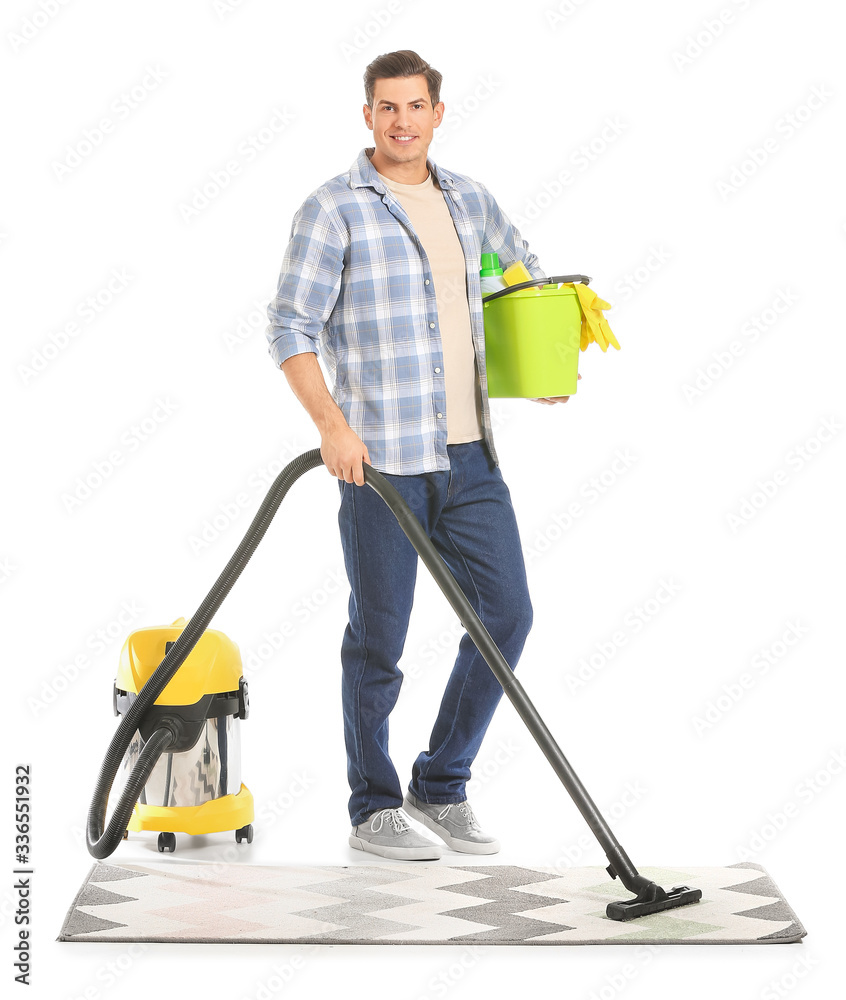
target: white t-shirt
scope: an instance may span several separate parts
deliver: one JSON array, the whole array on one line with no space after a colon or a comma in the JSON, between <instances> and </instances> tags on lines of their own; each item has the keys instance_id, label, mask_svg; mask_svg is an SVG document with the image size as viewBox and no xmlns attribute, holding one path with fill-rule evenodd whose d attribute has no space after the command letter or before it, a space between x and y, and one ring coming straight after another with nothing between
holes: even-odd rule
<instances>
[{"instance_id":1,"label":"white t-shirt","mask_svg":"<svg viewBox=\"0 0 846 1000\"><path fill-rule=\"evenodd\" d=\"M412 185L397 182L380 174L381 179L401 204L424 248L432 270L443 351L443 366L446 400L447 444L461 443L483 439L480 390L466 287L466 264L460 241L442 191L434 183L431 172L423 183Z\"/></svg>"}]
</instances>

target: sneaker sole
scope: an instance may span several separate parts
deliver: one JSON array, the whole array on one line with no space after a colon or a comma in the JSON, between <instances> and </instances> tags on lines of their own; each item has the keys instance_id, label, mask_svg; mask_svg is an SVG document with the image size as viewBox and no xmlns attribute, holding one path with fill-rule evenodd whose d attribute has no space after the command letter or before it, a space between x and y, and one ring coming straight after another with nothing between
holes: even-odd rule
<instances>
[{"instance_id":1,"label":"sneaker sole","mask_svg":"<svg viewBox=\"0 0 846 1000\"><path fill-rule=\"evenodd\" d=\"M349 841L350 846L358 850L394 860L439 860L443 854L437 845L433 845L431 849L427 847L409 848L398 848L382 845L376 845L350 834Z\"/></svg>"},{"instance_id":2,"label":"sneaker sole","mask_svg":"<svg viewBox=\"0 0 846 1000\"><path fill-rule=\"evenodd\" d=\"M501 845L497 840L487 843L475 843L458 839L453 837L433 819L418 809L406 798L402 807L405 812L420 822L444 841L451 849L461 853L484 855L499 853Z\"/></svg>"}]
</instances>

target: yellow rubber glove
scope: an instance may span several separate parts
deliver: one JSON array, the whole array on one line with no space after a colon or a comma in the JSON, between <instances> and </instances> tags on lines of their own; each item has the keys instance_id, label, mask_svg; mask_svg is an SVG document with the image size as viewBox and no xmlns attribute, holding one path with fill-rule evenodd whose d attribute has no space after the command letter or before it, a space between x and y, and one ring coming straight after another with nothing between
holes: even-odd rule
<instances>
[{"instance_id":1,"label":"yellow rubber glove","mask_svg":"<svg viewBox=\"0 0 846 1000\"><path fill-rule=\"evenodd\" d=\"M588 286L582 283L573 283L579 299L582 310L582 322L580 340L580 350L585 351L591 342L598 343L602 351L606 352L609 344L619 350L620 346L601 310L611 309L611 305L603 300Z\"/></svg>"}]
</instances>

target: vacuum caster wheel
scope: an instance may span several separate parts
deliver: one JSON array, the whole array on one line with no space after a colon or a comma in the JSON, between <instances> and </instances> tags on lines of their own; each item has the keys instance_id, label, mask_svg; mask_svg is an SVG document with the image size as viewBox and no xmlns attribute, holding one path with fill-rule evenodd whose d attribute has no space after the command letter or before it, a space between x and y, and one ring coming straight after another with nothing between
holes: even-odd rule
<instances>
[{"instance_id":1,"label":"vacuum caster wheel","mask_svg":"<svg viewBox=\"0 0 846 1000\"><path fill-rule=\"evenodd\" d=\"M240 844L244 839L248 844L252 843L253 837L253 828L251 824L249 824L235 831L235 836L236 842Z\"/></svg>"},{"instance_id":2,"label":"vacuum caster wheel","mask_svg":"<svg viewBox=\"0 0 846 1000\"><path fill-rule=\"evenodd\" d=\"M158 837L158 850L161 854L168 850L171 854L175 851L176 843L176 838L174 833L170 832L161 832Z\"/></svg>"}]
</instances>

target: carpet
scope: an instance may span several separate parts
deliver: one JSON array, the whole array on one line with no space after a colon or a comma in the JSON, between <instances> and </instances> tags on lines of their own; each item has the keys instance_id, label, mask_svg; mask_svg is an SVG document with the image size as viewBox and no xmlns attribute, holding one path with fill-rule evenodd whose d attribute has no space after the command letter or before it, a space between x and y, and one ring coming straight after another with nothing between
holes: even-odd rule
<instances>
[{"instance_id":1,"label":"carpet","mask_svg":"<svg viewBox=\"0 0 846 1000\"><path fill-rule=\"evenodd\" d=\"M682 883L703 890L703 899L697 903L622 923L605 917L605 906L610 900L629 898L630 894L601 867L571 868L504 866L454 866L400 863L371 866L310 866L284 867L160 862L140 865L94 864L67 914L58 941L218 943L411 944L712 944L793 943L805 936L806 930L763 867L745 862L724 867L642 868L640 872L666 888Z\"/></svg>"}]
</instances>

